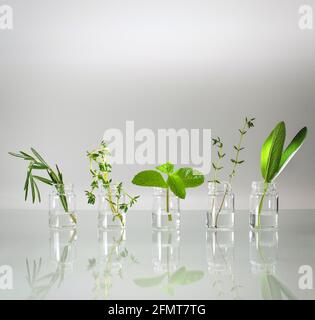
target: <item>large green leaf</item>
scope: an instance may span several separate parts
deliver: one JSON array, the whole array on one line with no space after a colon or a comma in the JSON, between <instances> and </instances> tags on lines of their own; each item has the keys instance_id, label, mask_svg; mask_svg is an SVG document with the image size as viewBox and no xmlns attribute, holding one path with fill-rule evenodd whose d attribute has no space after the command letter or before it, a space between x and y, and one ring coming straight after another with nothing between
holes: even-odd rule
<instances>
[{"instance_id":1,"label":"large green leaf","mask_svg":"<svg viewBox=\"0 0 315 320\"><path fill-rule=\"evenodd\" d=\"M161 165L155 168L158 170L166 174L170 174L173 173L174 169L174 165L172 163L168 162L166 163Z\"/></svg>"},{"instance_id":2,"label":"large green leaf","mask_svg":"<svg viewBox=\"0 0 315 320\"><path fill-rule=\"evenodd\" d=\"M279 169L274 179L277 178L301 147L303 144L307 135L307 129L305 126L304 128L300 130L285 150L282 155L279 167Z\"/></svg>"},{"instance_id":3,"label":"large green leaf","mask_svg":"<svg viewBox=\"0 0 315 320\"><path fill-rule=\"evenodd\" d=\"M199 186L204 183L204 177L200 171L190 168L186 167L187 168L182 168L178 170L177 170L175 174L179 176L184 183L185 187L188 188L193 188Z\"/></svg>"},{"instance_id":4,"label":"large green leaf","mask_svg":"<svg viewBox=\"0 0 315 320\"><path fill-rule=\"evenodd\" d=\"M261 154L261 170L263 178L267 182L271 182L277 173L278 172L284 145L286 133L286 128L284 122L280 122L274 129L269 136L265 142L262 147Z\"/></svg>"},{"instance_id":5,"label":"large green leaf","mask_svg":"<svg viewBox=\"0 0 315 320\"><path fill-rule=\"evenodd\" d=\"M133 178L132 183L136 185L148 187L154 187L167 188L167 185L161 174L159 172L152 170L146 170L139 173Z\"/></svg>"},{"instance_id":6,"label":"large green leaf","mask_svg":"<svg viewBox=\"0 0 315 320\"><path fill-rule=\"evenodd\" d=\"M139 278L134 280L134 282L137 286L144 287L153 287L157 286L162 283L164 279L167 275L167 273L165 273L160 276L147 278Z\"/></svg>"},{"instance_id":7,"label":"large green leaf","mask_svg":"<svg viewBox=\"0 0 315 320\"><path fill-rule=\"evenodd\" d=\"M183 267L179 269L171 276L170 281L170 283L174 285L188 285L192 283L194 283L200 280L204 277L204 272L200 271L187 271L185 267Z\"/></svg>"},{"instance_id":8,"label":"large green leaf","mask_svg":"<svg viewBox=\"0 0 315 320\"><path fill-rule=\"evenodd\" d=\"M167 183L169 186L172 192L178 197L182 199L185 199L186 195L186 192L184 183L180 177L178 175L174 174L168 177Z\"/></svg>"}]
</instances>

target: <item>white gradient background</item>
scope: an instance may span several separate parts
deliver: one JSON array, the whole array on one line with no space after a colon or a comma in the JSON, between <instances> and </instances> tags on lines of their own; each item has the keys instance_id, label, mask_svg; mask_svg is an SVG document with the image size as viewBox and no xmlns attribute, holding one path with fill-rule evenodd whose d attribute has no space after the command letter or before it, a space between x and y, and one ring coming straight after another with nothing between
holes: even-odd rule
<instances>
[{"instance_id":1,"label":"white gradient background","mask_svg":"<svg viewBox=\"0 0 315 320\"><path fill-rule=\"evenodd\" d=\"M24 203L23 186L25 175L25 164L8 156L6 152L35 147L52 163L57 162L61 167L66 179L75 183L80 208L87 208L83 192L90 182L85 151L94 147L108 128L124 128L125 120L134 120L137 128L189 128L211 128L214 135L222 136L230 154L238 138L237 130L246 115L257 117L256 126L246 138L246 149L243 154L247 164L239 170L234 186L237 198L237 208L247 208L251 181L260 179L259 160L261 143L279 120L286 120L289 140L302 126L307 125L310 130L306 144L279 179L278 184L282 208L314 208L315 174L314 168L315 82L315 31L301 31L298 27L298 7L303 4L315 5L314 0L300 1L218 0L214 1L196 0L132 0L90 1L32 0L25 1L1 0L0 4L12 5L14 12L14 30L0 32L0 152L1 156L0 177L0 208L47 208L47 201L35 206ZM206 185L199 189L189 191L189 200L183 201L183 208L204 208L206 203ZM129 182L135 173L144 167L123 165L115 167L115 178ZM144 195L138 208L151 208L150 191L129 185L131 191ZM43 187L45 197L48 189Z\"/></svg>"}]
</instances>

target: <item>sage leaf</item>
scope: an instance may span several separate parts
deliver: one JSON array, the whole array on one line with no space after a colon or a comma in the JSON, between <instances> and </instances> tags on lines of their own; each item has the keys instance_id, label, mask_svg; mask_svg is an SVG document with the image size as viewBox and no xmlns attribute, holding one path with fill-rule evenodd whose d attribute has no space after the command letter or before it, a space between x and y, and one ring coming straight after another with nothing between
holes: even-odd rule
<instances>
[{"instance_id":1,"label":"sage leaf","mask_svg":"<svg viewBox=\"0 0 315 320\"><path fill-rule=\"evenodd\" d=\"M283 150L286 134L286 128L284 122L280 122L273 130L262 146L261 157L261 169L262 175L264 179L268 183L272 181L278 172Z\"/></svg>"},{"instance_id":2,"label":"sage leaf","mask_svg":"<svg viewBox=\"0 0 315 320\"><path fill-rule=\"evenodd\" d=\"M164 179L160 173L156 171L152 170L146 170L139 173L133 178L132 183L139 186L154 187L166 188L168 187Z\"/></svg>"},{"instance_id":3,"label":"sage leaf","mask_svg":"<svg viewBox=\"0 0 315 320\"><path fill-rule=\"evenodd\" d=\"M182 168L178 170L177 170L175 174L180 177L184 184L185 188L192 188L197 187L203 184L204 182L204 176L202 173L195 169L189 168L185 167L187 168Z\"/></svg>"},{"instance_id":4,"label":"sage leaf","mask_svg":"<svg viewBox=\"0 0 315 320\"><path fill-rule=\"evenodd\" d=\"M185 185L183 181L177 174L173 174L168 177L167 183L169 186L172 192L178 197L182 199L185 199L186 195Z\"/></svg>"},{"instance_id":5,"label":"sage leaf","mask_svg":"<svg viewBox=\"0 0 315 320\"><path fill-rule=\"evenodd\" d=\"M303 144L307 135L307 128L305 127L299 131L285 150L282 155L279 167L279 169L274 179L277 178L287 165L294 156L299 150Z\"/></svg>"}]
</instances>

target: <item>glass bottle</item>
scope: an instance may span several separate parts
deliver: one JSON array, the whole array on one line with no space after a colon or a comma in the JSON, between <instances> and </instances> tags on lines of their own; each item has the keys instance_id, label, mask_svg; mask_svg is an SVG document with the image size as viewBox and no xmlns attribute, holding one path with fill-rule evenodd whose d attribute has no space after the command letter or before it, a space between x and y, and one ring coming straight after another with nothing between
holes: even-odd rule
<instances>
[{"instance_id":1,"label":"glass bottle","mask_svg":"<svg viewBox=\"0 0 315 320\"><path fill-rule=\"evenodd\" d=\"M125 202L125 198L124 194L120 194L115 186L107 188L102 188L99 195L99 199L98 222L98 227L102 229L116 229L125 228L126 224L126 213L120 209L120 205Z\"/></svg>"},{"instance_id":2,"label":"glass bottle","mask_svg":"<svg viewBox=\"0 0 315 320\"><path fill-rule=\"evenodd\" d=\"M49 224L50 228L64 229L71 228L75 228L77 225L76 202L76 196L73 189L73 184L54 184L49 196Z\"/></svg>"},{"instance_id":3,"label":"glass bottle","mask_svg":"<svg viewBox=\"0 0 315 320\"><path fill-rule=\"evenodd\" d=\"M250 227L260 229L277 228L278 226L278 218L279 202L279 198L275 183L253 182L252 185L252 189L250 197Z\"/></svg>"},{"instance_id":4,"label":"glass bottle","mask_svg":"<svg viewBox=\"0 0 315 320\"><path fill-rule=\"evenodd\" d=\"M152 221L152 225L153 229L176 229L180 227L180 205L179 198L174 195L169 189L158 188L154 188L153 202Z\"/></svg>"},{"instance_id":5,"label":"glass bottle","mask_svg":"<svg viewBox=\"0 0 315 320\"><path fill-rule=\"evenodd\" d=\"M208 194L209 198L208 206L209 210L207 213L207 224L208 228L219 229L232 229L234 226L234 195L232 192L231 184L227 182L219 183L210 182L208 185L209 190Z\"/></svg>"}]
</instances>

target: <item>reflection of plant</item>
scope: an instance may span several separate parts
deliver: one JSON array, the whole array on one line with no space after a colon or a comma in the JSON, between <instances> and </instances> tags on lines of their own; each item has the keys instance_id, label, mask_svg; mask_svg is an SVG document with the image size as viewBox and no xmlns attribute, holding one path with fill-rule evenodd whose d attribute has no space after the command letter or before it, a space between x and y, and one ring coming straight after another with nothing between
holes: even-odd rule
<instances>
[{"instance_id":1,"label":"reflection of plant","mask_svg":"<svg viewBox=\"0 0 315 320\"><path fill-rule=\"evenodd\" d=\"M265 186L264 187L264 191L261 198L258 211L258 216L257 223L256 227L260 227L261 211L262 213L263 204L268 188L268 184L275 180L300 148L302 145L307 135L307 128L305 127L298 132L297 134L285 150L283 151L286 135L286 127L284 122L279 122L270 134L264 143L262 147L261 154L261 172L264 179Z\"/></svg>"},{"instance_id":2,"label":"reflection of plant","mask_svg":"<svg viewBox=\"0 0 315 320\"><path fill-rule=\"evenodd\" d=\"M184 200L186 196L186 188L192 188L197 187L204 183L204 176L198 171L188 167L179 169L176 172L173 164L169 162L156 167L157 171L153 170L147 170L140 172L133 178L132 183L139 186L150 187L156 187L166 189L166 211L168 215L168 220L172 222L172 216L170 212L169 197L169 193L171 189L174 195ZM165 174L167 178L165 181L161 173Z\"/></svg>"},{"instance_id":3,"label":"reflection of plant","mask_svg":"<svg viewBox=\"0 0 315 320\"><path fill-rule=\"evenodd\" d=\"M230 292L234 295L234 300L238 300L240 299L239 290L241 286L237 284L236 279L231 263L229 263L225 248L220 244L217 238L217 234L216 232L214 237L215 241L215 248L217 248L219 253L219 257L216 256L212 250L210 250L214 264L217 264L217 259L220 258L223 260L224 267L227 272L231 286ZM218 290L218 295L223 297L225 293L223 287L223 282L222 275L220 271L215 270L215 278L213 282L212 283L212 287L219 289Z\"/></svg>"},{"instance_id":4,"label":"reflection of plant","mask_svg":"<svg viewBox=\"0 0 315 320\"><path fill-rule=\"evenodd\" d=\"M144 288L155 287L161 286L166 278L167 280L165 284L161 287L167 294L174 295L176 286L183 286L192 284L197 282L201 280L204 276L204 272L200 271L188 271L185 267L181 267L173 273L166 272L161 275L153 277L135 279L134 282L137 286Z\"/></svg>"},{"instance_id":5,"label":"reflection of plant","mask_svg":"<svg viewBox=\"0 0 315 320\"><path fill-rule=\"evenodd\" d=\"M236 175L237 167L245 162L245 160L240 160L240 153L244 150L243 143L244 138L250 128L254 127L254 122L255 118L248 119L246 116L243 128L238 130L240 135L238 144L233 147L235 151L235 157L231 160L232 166L232 170L229 176L229 180L227 181L231 184L233 179ZM214 171L213 178L209 181L215 184L219 184L221 183L218 178L218 172L223 169L221 162L226 155L223 151L223 143L220 137L216 138L217 139L212 139L213 145L218 148L217 154L218 158L217 162L212 162L212 168ZM217 213L213 212L215 210L214 205L214 201L211 209L212 214L216 217L215 226L217 228L219 215L222 210L228 190L226 190L224 195L220 206Z\"/></svg>"},{"instance_id":6,"label":"reflection of plant","mask_svg":"<svg viewBox=\"0 0 315 320\"><path fill-rule=\"evenodd\" d=\"M26 260L27 275L26 278L28 283L31 289L30 299L44 299L50 291L55 285L58 289L64 281L67 264L66 264L70 250L76 238L76 231L74 231L70 239L63 249L61 254L60 261L58 261L57 267L55 271L45 275L41 275L42 267L42 259L40 258L38 262L34 259L31 267L27 258Z\"/></svg>"},{"instance_id":7,"label":"reflection of plant","mask_svg":"<svg viewBox=\"0 0 315 320\"><path fill-rule=\"evenodd\" d=\"M94 193L96 189L101 188L107 191L107 197L106 199L113 214L113 219L114 221L117 217L123 225L123 220L121 212L127 213L130 207L132 207L138 200L139 196L132 197L124 190L122 182L114 185L115 190L114 195L112 189L112 179L108 178L112 170L112 167L108 160L111 154L105 142L102 140L100 147L97 149L87 153L87 155L90 161L90 172L92 176L91 190L85 192L88 199L88 204L95 204L96 198ZM122 201L124 198L125 195L129 200L128 202ZM93 168L93 164L96 164L97 168Z\"/></svg>"},{"instance_id":8,"label":"reflection of plant","mask_svg":"<svg viewBox=\"0 0 315 320\"><path fill-rule=\"evenodd\" d=\"M59 169L58 165L56 165L56 171L53 170L43 158L35 149L31 148L32 155L22 151L18 153L14 153L10 152L10 155L24 160L29 162L26 179L24 187L25 195L25 202L28 197L29 189L31 189L32 198L32 202L35 203L36 197L40 203L41 201L41 197L38 185L37 185L36 181L55 187L59 195L61 203L66 213L68 213L68 205L66 197L64 194L64 185L63 176ZM49 175L49 179L33 174L34 170L45 171ZM76 218L74 214L69 214L74 223L76 223Z\"/></svg>"},{"instance_id":9,"label":"reflection of plant","mask_svg":"<svg viewBox=\"0 0 315 320\"><path fill-rule=\"evenodd\" d=\"M87 270L92 272L94 280L94 286L93 290L95 298L96 299L102 296L105 300L109 298L110 289L112 288L113 284L113 278L117 273L121 280L123 276L124 269L130 265L139 263L135 256L129 253L127 249L125 248L117 254L119 248L123 241L123 237L124 233L123 232L118 240L114 239L114 243L110 247L104 263L101 258L101 261L97 261L95 258L89 259L88 264ZM119 268L118 270L113 270L114 264L118 262ZM122 261L128 264L123 265Z\"/></svg>"},{"instance_id":10,"label":"reflection of plant","mask_svg":"<svg viewBox=\"0 0 315 320\"><path fill-rule=\"evenodd\" d=\"M297 299L293 293L282 283L273 275L271 274L265 273L261 275L261 290L262 296L264 300L284 300L284 298L288 299L289 300L297 300Z\"/></svg>"}]
</instances>

